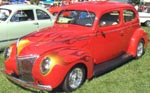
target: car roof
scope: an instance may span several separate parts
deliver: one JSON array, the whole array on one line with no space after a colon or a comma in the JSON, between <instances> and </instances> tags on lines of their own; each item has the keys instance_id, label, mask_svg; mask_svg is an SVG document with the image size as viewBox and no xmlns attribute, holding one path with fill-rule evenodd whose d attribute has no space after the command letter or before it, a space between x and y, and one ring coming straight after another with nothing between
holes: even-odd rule
<instances>
[{"instance_id":1,"label":"car roof","mask_svg":"<svg viewBox=\"0 0 150 93\"><path fill-rule=\"evenodd\" d=\"M11 5L4 5L0 6L0 8L3 8L11 10L15 10L28 9L33 9L35 8L42 9L40 8L44 9L41 7L36 5L32 5L22 4L13 4Z\"/></svg>"},{"instance_id":2,"label":"car roof","mask_svg":"<svg viewBox=\"0 0 150 93\"><path fill-rule=\"evenodd\" d=\"M71 9L76 10L74 9L81 10L86 10L84 9L91 11L98 12L107 10L117 8L122 8L120 7L124 8L127 7L125 8L130 8L128 7L132 8L134 7L130 4L125 3L121 2L111 1L93 1L91 2L83 2L75 4L71 4L67 6L64 6L63 9Z\"/></svg>"}]
</instances>

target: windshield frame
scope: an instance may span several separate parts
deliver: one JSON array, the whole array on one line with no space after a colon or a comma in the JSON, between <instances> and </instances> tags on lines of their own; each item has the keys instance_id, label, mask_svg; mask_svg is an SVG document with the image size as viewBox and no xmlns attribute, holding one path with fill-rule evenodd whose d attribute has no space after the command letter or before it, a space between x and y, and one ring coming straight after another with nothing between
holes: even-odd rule
<instances>
[{"instance_id":1,"label":"windshield frame","mask_svg":"<svg viewBox=\"0 0 150 93\"><path fill-rule=\"evenodd\" d=\"M90 11L84 10L62 10L58 15L56 21L57 24L70 24L84 26L88 27L92 27L94 24L95 19L96 17L95 13ZM80 17L81 12L82 13L86 13L87 15L86 14L85 18L79 19ZM65 13L66 13L69 12L67 13L71 12L70 14L70 16L62 16L64 12ZM75 15L74 16L71 14L72 13L74 12Z\"/></svg>"}]
</instances>

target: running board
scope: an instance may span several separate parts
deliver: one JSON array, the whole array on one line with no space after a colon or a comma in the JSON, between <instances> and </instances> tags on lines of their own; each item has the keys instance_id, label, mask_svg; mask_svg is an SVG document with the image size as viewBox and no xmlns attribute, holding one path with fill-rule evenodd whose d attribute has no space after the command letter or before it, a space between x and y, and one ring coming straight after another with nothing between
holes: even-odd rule
<instances>
[{"instance_id":1,"label":"running board","mask_svg":"<svg viewBox=\"0 0 150 93\"><path fill-rule=\"evenodd\" d=\"M104 62L100 64L95 65L94 67L94 71L93 75L95 76L99 76L104 74L122 65L126 63L132 59L133 59L133 56L129 54L122 54L122 55L118 57L108 61Z\"/></svg>"}]
</instances>

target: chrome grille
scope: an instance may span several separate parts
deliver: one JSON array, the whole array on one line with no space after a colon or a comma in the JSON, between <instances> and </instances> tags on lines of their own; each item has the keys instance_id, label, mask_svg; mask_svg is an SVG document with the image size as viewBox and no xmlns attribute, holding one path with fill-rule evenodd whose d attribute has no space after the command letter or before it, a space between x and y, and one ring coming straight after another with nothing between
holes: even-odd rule
<instances>
[{"instance_id":1,"label":"chrome grille","mask_svg":"<svg viewBox=\"0 0 150 93\"><path fill-rule=\"evenodd\" d=\"M26 81L31 81L32 82L33 81L32 74L32 70L35 60L39 57L36 55L30 55L28 56L21 56L17 57L17 64L18 68L19 78Z\"/></svg>"}]
</instances>

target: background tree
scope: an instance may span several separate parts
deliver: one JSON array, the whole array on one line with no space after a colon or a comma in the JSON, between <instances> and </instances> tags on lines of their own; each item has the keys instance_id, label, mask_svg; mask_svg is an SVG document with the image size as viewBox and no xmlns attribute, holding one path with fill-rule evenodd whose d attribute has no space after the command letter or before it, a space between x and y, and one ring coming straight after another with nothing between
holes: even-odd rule
<instances>
[{"instance_id":1,"label":"background tree","mask_svg":"<svg viewBox=\"0 0 150 93\"><path fill-rule=\"evenodd\" d=\"M30 4L33 4L38 5L39 4L39 0L30 0Z\"/></svg>"},{"instance_id":2,"label":"background tree","mask_svg":"<svg viewBox=\"0 0 150 93\"><path fill-rule=\"evenodd\" d=\"M136 4L140 4L140 0L131 0L132 2L132 3Z\"/></svg>"}]
</instances>

